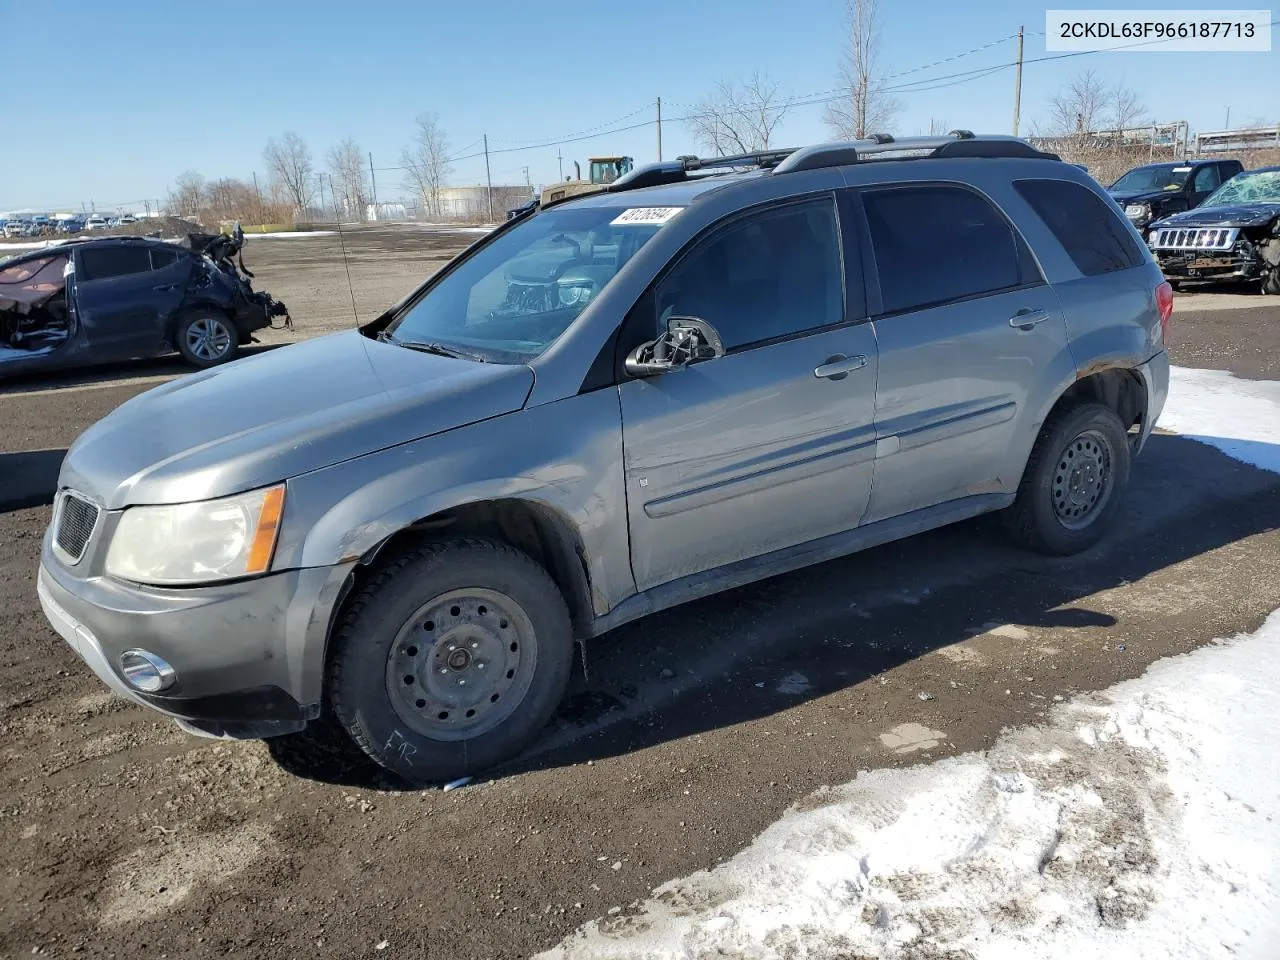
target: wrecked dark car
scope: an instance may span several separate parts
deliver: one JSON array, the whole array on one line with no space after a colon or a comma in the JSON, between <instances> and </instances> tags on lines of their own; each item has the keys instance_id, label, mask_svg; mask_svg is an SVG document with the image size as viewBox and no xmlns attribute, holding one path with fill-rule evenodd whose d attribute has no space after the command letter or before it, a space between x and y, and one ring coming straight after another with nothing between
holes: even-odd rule
<instances>
[{"instance_id":1,"label":"wrecked dark car","mask_svg":"<svg viewBox=\"0 0 1280 960\"><path fill-rule=\"evenodd\" d=\"M1144 235L1151 222L1200 205L1222 184L1245 169L1239 160L1223 159L1148 164L1131 169L1107 188L1134 226Z\"/></svg>"},{"instance_id":2,"label":"wrecked dark car","mask_svg":"<svg viewBox=\"0 0 1280 960\"><path fill-rule=\"evenodd\" d=\"M178 242L126 237L74 240L0 261L0 377L150 357L176 352L197 368L211 367L232 360L256 331L272 325L278 316L289 329L293 325L285 305L263 292L254 291L240 255L244 237L238 227L232 235L192 234Z\"/></svg>"},{"instance_id":3,"label":"wrecked dark car","mask_svg":"<svg viewBox=\"0 0 1280 960\"><path fill-rule=\"evenodd\" d=\"M1242 172L1224 184L1199 207L1161 219L1151 224L1147 241L1157 262L1171 283L1205 280L1260 281L1263 293L1280 295L1280 166Z\"/></svg>"}]
</instances>

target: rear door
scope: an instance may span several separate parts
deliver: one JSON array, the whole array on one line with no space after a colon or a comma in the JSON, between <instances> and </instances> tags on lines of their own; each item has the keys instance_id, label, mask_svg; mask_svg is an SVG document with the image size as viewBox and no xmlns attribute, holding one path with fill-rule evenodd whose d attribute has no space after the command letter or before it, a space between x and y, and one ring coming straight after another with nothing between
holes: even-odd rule
<instances>
[{"instance_id":1,"label":"rear door","mask_svg":"<svg viewBox=\"0 0 1280 960\"><path fill-rule=\"evenodd\" d=\"M190 267L189 259L183 251L147 244L109 244L76 249L74 296L78 319L83 326L89 348L95 359L122 359L153 355L162 351L168 319L180 304Z\"/></svg>"},{"instance_id":2,"label":"rear door","mask_svg":"<svg viewBox=\"0 0 1280 960\"><path fill-rule=\"evenodd\" d=\"M690 246L636 307L641 324L654 337L670 316L693 316L711 323L723 339L727 354L666 375L624 381L619 387L633 572L640 590L856 527L869 497L874 453L875 335L865 315L859 258L842 243L835 197L831 194L754 209L721 225Z\"/></svg>"},{"instance_id":3,"label":"rear door","mask_svg":"<svg viewBox=\"0 0 1280 960\"><path fill-rule=\"evenodd\" d=\"M1046 370L1066 349L1065 325L1056 296L1041 275L1023 238L1006 216L982 193L961 184L921 182L863 189L860 195L875 265L875 282L867 285L880 357L875 408L877 447L872 494L863 523L870 523L968 496L1003 492L1012 479L1002 473L1023 412L1040 397Z\"/></svg>"}]
</instances>

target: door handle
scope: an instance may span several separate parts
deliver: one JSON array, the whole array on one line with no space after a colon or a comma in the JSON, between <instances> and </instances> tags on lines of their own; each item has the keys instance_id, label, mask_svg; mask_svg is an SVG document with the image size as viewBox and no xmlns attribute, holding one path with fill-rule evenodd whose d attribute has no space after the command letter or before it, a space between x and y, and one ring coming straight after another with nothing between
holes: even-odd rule
<instances>
[{"instance_id":1,"label":"door handle","mask_svg":"<svg viewBox=\"0 0 1280 960\"><path fill-rule=\"evenodd\" d=\"M1023 330L1030 330L1035 326L1049 319L1050 315L1047 311L1039 310L1024 309L1019 311L1009 319L1009 326Z\"/></svg>"},{"instance_id":2,"label":"door handle","mask_svg":"<svg viewBox=\"0 0 1280 960\"><path fill-rule=\"evenodd\" d=\"M851 372L865 367L868 359L862 355L848 357L838 354L830 357L821 365L814 369L814 376L818 378L837 380L843 379Z\"/></svg>"}]
</instances>

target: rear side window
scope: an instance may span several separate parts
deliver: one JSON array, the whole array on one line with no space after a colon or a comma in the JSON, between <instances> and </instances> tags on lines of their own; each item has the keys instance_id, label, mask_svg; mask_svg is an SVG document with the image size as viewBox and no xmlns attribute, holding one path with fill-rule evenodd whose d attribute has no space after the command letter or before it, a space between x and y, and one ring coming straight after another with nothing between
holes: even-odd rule
<instances>
[{"instance_id":1,"label":"rear side window","mask_svg":"<svg viewBox=\"0 0 1280 960\"><path fill-rule=\"evenodd\" d=\"M1200 169L1195 175L1193 186L1194 192L1210 192L1218 187L1221 183L1218 165L1210 164Z\"/></svg>"},{"instance_id":2,"label":"rear side window","mask_svg":"<svg viewBox=\"0 0 1280 960\"><path fill-rule=\"evenodd\" d=\"M153 248L151 250L151 263L153 269L160 269L171 265L178 259L178 254L176 250Z\"/></svg>"},{"instance_id":3,"label":"rear side window","mask_svg":"<svg viewBox=\"0 0 1280 960\"><path fill-rule=\"evenodd\" d=\"M1091 190L1079 184L1061 180L1038 179L1015 181L1014 186L1050 229L1082 274L1093 276L1137 266L1143 262L1143 255L1131 228Z\"/></svg>"},{"instance_id":4,"label":"rear side window","mask_svg":"<svg viewBox=\"0 0 1280 960\"><path fill-rule=\"evenodd\" d=\"M131 274L146 272L152 269L150 251L145 247L109 247L91 248L80 251L80 263L83 280L103 280Z\"/></svg>"},{"instance_id":5,"label":"rear side window","mask_svg":"<svg viewBox=\"0 0 1280 960\"><path fill-rule=\"evenodd\" d=\"M894 313L1017 288L1035 280L1023 254L1023 244L1008 221L987 199L973 191L956 186L928 185L869 190L863 196L885 313Z\"/></svg>"}]
</instances>

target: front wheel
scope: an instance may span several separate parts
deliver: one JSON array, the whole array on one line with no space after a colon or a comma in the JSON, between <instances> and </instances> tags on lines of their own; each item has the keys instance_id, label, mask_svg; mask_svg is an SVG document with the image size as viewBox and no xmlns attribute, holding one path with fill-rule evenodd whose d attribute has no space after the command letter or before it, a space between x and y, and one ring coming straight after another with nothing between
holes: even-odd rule
<instances>
[{"instance_id":1,"label":"front wheel","mask_svg":"<svg viewBox=\"0 0 1280 960\"><path fill-rule=\"evenodd\" d=\"M1018 544L1049 555L1072 555L1095 545L1104 535L1118 509L1129 479L1130 451L1126 430L1115 412L1100 403L1085 403L1055 412L1044 425L1028 461L1014 504L1004 512L1005 528Z\"/></svg>"},{"instance_id":2,"label":"front wheel","mask_svg":"<svg viewBox=\"0 0 1280 960\"><path fill-rule=\"evenodd\" d=\"M360 748L376 762L413 783L426 784L472 774L511 758L544 727L567 688L572 662L573 634L567 607L556 585L545 570L524 553L495 540L465 539L430 544L408 551L375 575L353 600L337 636L328 676L328 691L335 715Z\"/></svg>"},{"instance_id":3,"label":"front wheel","mask_svg":"<svg viewBox=\"0 0 1280 960\"><path fill-rule=\"evenodd\" d=\"M175 333L176 347L185 359L194 366L205 368L228 362L236 357L239 347L239 333L226 315L214 310L200 310L187 315L178 323Z\"/></svg>"},{"instance_id":4,"label":"front wheel","mask_svg":"<svg viewBox=\"0 0 1280 960\"><path fill-rule=\"evenodd\" d=\"M1280 295L1280 265L1273 267L1263 274L1261 285L1262 292L1267 295Z\"/></svg>"}]
</instances>

